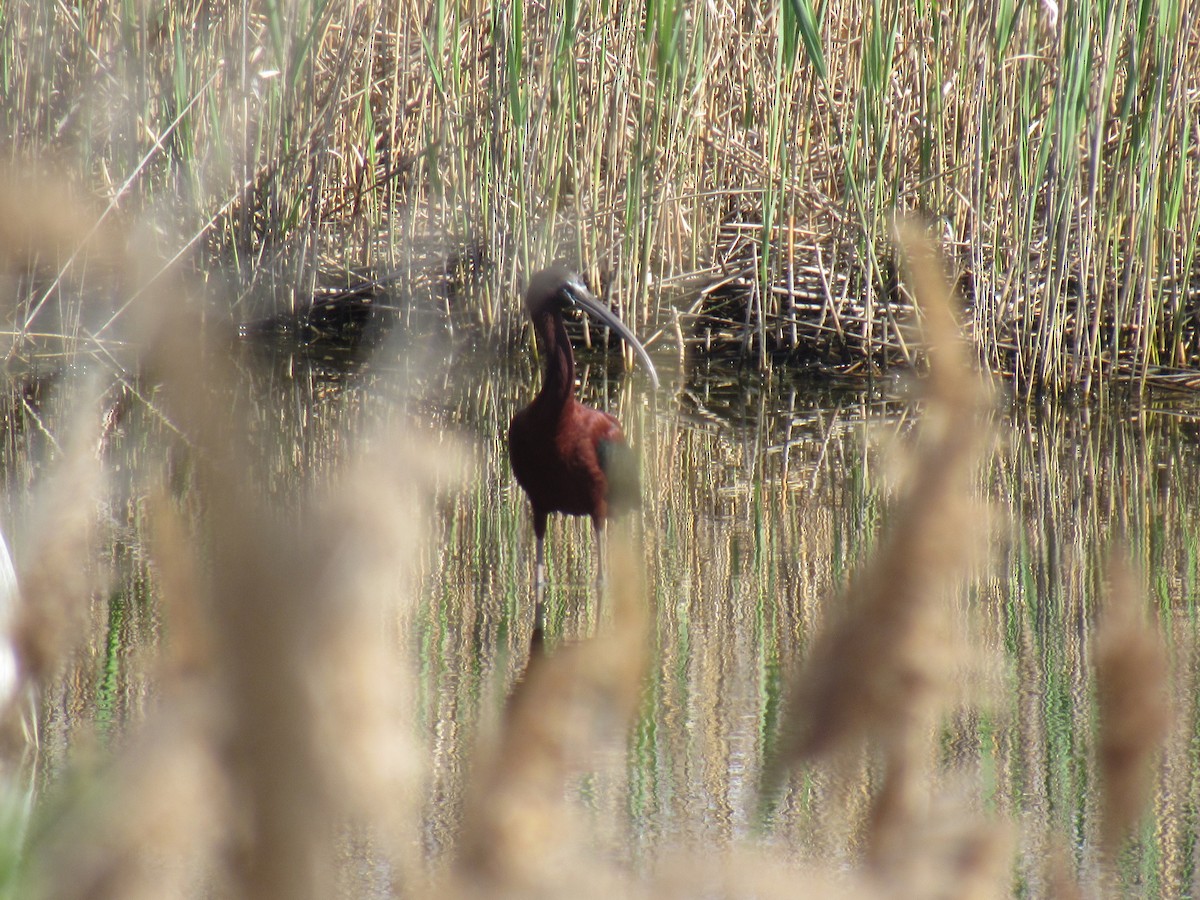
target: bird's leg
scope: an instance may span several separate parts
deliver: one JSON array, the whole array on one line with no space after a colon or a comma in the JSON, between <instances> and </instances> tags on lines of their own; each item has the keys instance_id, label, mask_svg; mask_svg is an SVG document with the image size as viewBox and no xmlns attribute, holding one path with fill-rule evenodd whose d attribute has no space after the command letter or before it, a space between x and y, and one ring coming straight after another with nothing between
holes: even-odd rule
<instances>
[{"instance_id":1,"label":"bird's leg","mask_svg":"<svg viewBox=\"0 0 1200 900\"><path fill-rule=\"evenodd\" d=\"M606 532L605 521L593 521L593 528L597 567L596 582L597 607L596 612L596 624L600 622L603 601L607 579L605 564L605 552Z\"/></svg>"},{"instance_id":2,"label":"bird's leg","mask_svg":"<svg viewBox=\"0 0 1200 900\"><path fill-rule=\"evenodd\" d=\"M594 525L594 531L596 551L597 572L596 579L597 590L602 592L606 583L607 575L605 568L605 552L606 529L602 523Z\"/></svg>"},{"instance_id":3,"label":"bird's leg","mask_svg":"<svg viewBox=\"0 0 1200 900\"><path fill-rule=\"evenodd\" d=\"M534 583L535 609L534 622L535 633L539 635L544 632L545 618L544 596L546 580L545 575L544 550L544 533L540 532L536 534L536 557Z\"/></svg>"}]
</instances>

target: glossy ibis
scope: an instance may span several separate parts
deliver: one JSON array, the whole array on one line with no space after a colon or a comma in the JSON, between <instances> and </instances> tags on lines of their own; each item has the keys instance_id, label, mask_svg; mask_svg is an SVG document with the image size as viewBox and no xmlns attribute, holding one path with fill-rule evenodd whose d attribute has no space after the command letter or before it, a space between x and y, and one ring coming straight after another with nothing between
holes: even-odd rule
<instances>
[{"instance_id":1,"label":"glossy ibis","mask_svg":"<svg viewBox=\"0 0 1200 900\"><path fill-rule=\"evenodd\" d=\"M535 634L539 636L543 622L544 538L550 512L590 516L597 545L598 580L603 578L602 530L609 516L637 506L640 501L636 461L615 416L583 405L575 397L575 363L562 312L578 307L607 325L632 347L648 371L655 389L658 385L656 370L643 346L619 318L589 292L578 275L558 266L535 273L523 298L545 365L542 388L532 402L513 416L508 435L510 461L516 479L530 499L536 540L535 594Z\"/></svg>"}]
</instances>

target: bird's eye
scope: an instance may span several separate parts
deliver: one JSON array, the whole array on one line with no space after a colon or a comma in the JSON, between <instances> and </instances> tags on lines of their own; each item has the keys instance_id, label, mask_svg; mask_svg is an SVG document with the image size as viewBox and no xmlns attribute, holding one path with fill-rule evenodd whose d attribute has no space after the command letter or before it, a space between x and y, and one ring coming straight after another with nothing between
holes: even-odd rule
<instances>
[{"instance_id":1,"label":"bird's eye","mask_svg":"<svg viewBox=\"0 0 1200 900\"><path fill-rule=\"evenodd\" d=\"M577 280L572 280L565 283L559 296L564 307L570 307L575 305L578 297L587 295L587 290L581 282Z\"/></svg>"}]
</instances>

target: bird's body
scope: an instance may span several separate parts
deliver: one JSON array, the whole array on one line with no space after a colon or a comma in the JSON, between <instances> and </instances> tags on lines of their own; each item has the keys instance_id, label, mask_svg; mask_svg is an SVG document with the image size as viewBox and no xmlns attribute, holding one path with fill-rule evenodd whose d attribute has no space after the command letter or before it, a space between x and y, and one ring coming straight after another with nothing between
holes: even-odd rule
<instances>
[{"instance_id":1,"label":"bird's body","mask_svg":"<svg viewBox=\"0 0 1200 900\"><path fill-rule=\"evenodd\" d=\"M538 548L535 587L539 608L544 580L543 544L549 513L589 516L598 537L609 517L638 503L637 465L616 417L580 403L576 398L574 358L562 315L563 309L576 304L600 318L634 346L658 384L646 352L620 320L594 300L577 277L562 269L547 269L534 276L524 299L546 364L541 389L532 402L513 417L508 434L510 460L515 477L530 499Z\"/></svg>"},{"instance_id":2,"label":"bird's body","mask_svg":"<svg viewBox=\"0 0 1200 900\"><path fill-rule=\"evenodd\" d=\"M563 407L548 414L531 406L518 413L512 421L509 434L510 453L514 474L528 496L536 519L543 519L553 512L590 517L598 527L610 515L610 498L608 470L613 454L612 446L628 447L618 421L611 415L588 407L571 398Z\"/></svg>"}]
</instances>

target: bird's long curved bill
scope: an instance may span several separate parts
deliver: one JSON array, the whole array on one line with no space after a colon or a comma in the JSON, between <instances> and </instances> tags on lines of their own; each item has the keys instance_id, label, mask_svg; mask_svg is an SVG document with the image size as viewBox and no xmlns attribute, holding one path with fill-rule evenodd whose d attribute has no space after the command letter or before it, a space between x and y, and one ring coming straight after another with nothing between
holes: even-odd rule
<instances>
[{"instance_id":1,"label":"bird's long curved bill","mask_svg":"<svg viewBox=\"0 0 1200 900\"><path fill-rule=\"evenodd\" d=\"M656 370L647 351L629 328L609 309L589 294L586 295L578 291L573 291L571 295L578 306L616 332L626 343L630 345L648 373L655 389L659 386Z\"/></svg>"}]
</instances>

